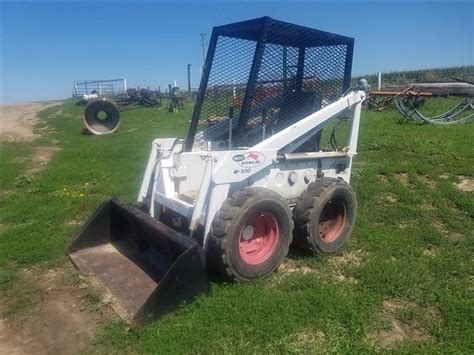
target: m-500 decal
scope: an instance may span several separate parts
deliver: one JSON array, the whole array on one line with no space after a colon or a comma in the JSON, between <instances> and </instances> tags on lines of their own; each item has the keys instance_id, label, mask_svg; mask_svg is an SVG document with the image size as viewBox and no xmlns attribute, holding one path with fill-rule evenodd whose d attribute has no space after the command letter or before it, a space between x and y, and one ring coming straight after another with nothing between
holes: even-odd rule
<instances>
[{"instance_id":1,"label":"m-500 decal","mask_svg":"<svg viewBox=\"0 0 474 355\"><path fill-rule=\"evenodd\" d=\"M251 172L251 168L256 167L262 164L265 160L265 156L258 152L246 152L246 153L234 155L232 159L239 165L243 168L239 169L234 169L232 174L246 174Z\"/></svg>"}]
</instances>

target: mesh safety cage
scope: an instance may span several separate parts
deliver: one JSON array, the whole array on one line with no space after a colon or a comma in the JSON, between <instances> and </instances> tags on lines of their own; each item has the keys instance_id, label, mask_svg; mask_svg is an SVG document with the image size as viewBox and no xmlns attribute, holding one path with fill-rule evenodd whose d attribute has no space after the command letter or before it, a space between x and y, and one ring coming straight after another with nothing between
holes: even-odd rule
<instances>
[{"instance_id":1,"label":"mesh safety cage","mask_svg":"<svg viewBox=\"0 0 474 355\"><path fill-rule=\"evenodd\" d=\"M269 17L264 17L222 26L214 27L211 37L192 119L186 142L186 150L203 149L205 142L212 141L212 150L227 149L242 147L251 147L292 124L338 99L349 89L350 82L354 39L347 37L275 20Z\"/></svg>"}]
</instances>

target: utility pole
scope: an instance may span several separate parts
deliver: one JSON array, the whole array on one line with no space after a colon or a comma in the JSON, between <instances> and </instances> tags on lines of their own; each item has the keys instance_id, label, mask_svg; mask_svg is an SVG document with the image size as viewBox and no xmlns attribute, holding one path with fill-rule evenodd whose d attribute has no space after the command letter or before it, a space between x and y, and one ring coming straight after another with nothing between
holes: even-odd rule
<instances>
[{"instance_id":1,"label":"utility pole","mask_svg":"<svg viewBox=\"0 0 474 355\"><path fill-rule=\"evenodd\" d=\"M188 93L190 96L191 92L191 81L190 72L191 64L187 64L187 70L188 86Z\"/></svg>"},{"instance_id":2,"label":"utility pole","mask_svg":"<svg viewBox=\"0 0 474 355\"><path fill-rule=\"evenodd\" d=\"M203 60L203 64L205 61L205 36L208 34L204 33L200 33L201 39L202 52Z\"/></svg>"}]
</instances>

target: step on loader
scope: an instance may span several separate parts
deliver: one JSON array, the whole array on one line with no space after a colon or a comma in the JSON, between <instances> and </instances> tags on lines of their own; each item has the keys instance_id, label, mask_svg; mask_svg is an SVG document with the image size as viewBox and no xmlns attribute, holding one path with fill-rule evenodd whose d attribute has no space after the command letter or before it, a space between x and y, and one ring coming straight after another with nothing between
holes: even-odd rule
<instances>
[{"instance_id":1,"label":"step on loader","mask_svg":"<svg viewBox=\"0 0 474 355\"><path fill-rule=\"evenodd\" d=\"M267 276L277 269L285 257L292 242L315 253L332 253L341 247L352 232L356 214L356 197L349 184L353 158L356 153L361 105L366 93L349 90L354 39L264 17L213 28L192 118L186 138L160 138L154 139L136 206L112 199L101 205L69 246L68 253L73 263L82 271L92 275L112 294L116 311L133 325L153 320L209 290L208 270L218 270L225 280L246 281Z\"/></svg>"}]
</instances>

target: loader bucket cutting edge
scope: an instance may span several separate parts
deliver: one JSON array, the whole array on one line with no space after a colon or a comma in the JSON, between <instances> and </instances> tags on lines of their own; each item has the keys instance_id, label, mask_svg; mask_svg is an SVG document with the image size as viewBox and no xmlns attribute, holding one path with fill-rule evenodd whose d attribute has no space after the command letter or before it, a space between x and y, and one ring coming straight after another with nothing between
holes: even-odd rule
<instances>
[{"instance_id":1,"label":"loader bucket cutting edge","mask_svg":"<svg viewBox=\"0 0 474 355\"><path fill-rule=\"evenodd\" d=\"M78 269L95 277L113 296L112 306L119 316L131 324L141 324L158 318L164 314L174 310L182 303L192 301L195 296L209 291L210 287L204 263L204 252L194 239L177 232L132 205L123 203L116 199L110 199L102 204L85 224L77 236L68 247L68 255Z\"/></svg>"}]
</instances>

